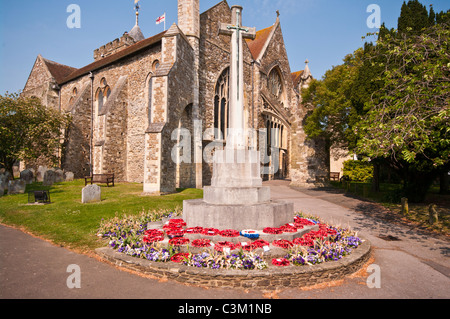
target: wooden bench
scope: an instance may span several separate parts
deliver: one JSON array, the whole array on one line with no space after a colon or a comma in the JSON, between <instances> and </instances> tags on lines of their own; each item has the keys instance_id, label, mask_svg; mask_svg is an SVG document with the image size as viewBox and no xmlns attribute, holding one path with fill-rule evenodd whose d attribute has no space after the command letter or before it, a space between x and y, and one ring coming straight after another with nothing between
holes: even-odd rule
<instances>
[{"instance_id":1,"label":"wooden bench","mask_svg":"<svg viewBox=\"0 0 450 319\"><path fill-rule=\"evenodd\" d=\"M330 181L339 181L340 179L340 173L338 172L330 172Z\"/></svg>"},{"instance_id":2,"label":"wooden bench","mask_svg":"<svg viewBox=\"0 0 450 319\"><path fill-rule=\"evenodd\" d=\"M89 183L91 184L96 183L100 183L107 184L108 188L111 183L114 188L114 174L92 174L94 175L85 177L85 186Z\"/></svg>"}]
</instances>

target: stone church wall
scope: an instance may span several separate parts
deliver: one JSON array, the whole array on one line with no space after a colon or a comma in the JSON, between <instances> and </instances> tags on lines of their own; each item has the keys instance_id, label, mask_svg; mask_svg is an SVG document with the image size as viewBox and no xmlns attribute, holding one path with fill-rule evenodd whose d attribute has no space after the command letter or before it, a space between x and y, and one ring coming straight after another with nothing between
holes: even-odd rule
<instances>
[{"instance_id":1,"label":"stone church wall","mask_svg":"<svg viewBox=\"0 0 450 319\"><path fill-rule=\"evenodd\" d=\"M84 84L79 88L80 90L78 95L67 108L66 111L71 113L72 121L66 134L64 149L62 156L62 168L66 171L74 172L74 178L81 178L90 175L90 165L89 161L90 157L90 134L91 112L91 87L89 78L84 78Z\"/></svg>"},{"instance_id":2,"label":"stone church wall","mask_svg":"<svg viewBox=\"0 0 450 319\"><path fill-rule=\"evenodd\" d=\"M93 84L95 101L95 94L101 86L102 79L106 80L106 85L113 91L121 76L127 76L127 82L114 103L105 102L111 106L107 115L99 115L94 101L94 133L98 130L102 122L106 124L105 130L106 136L102 151L98 148L93 154L104 157L100 164L100 158L94 156L94 166L101 167L101 173L115 173L118 181L143 182L145 139L145 132L148 126L148 94L146 94L148 76L152 69L153 63L161 58L160 46L156 46L127 59L115 63L93 72L94 76ZM69 110L70 100L74 98L73 93L75 87L78 93L86 80L91 81L88 75L65 84L61 90L61 101L64 110ZM74 121L85 124L79 127L84 131L78 135L85 137L80 145L89 143L90 135L90 121L91 105L80 107L80 112L74 113ZM66 154L66 163L72 162L77 159L72 159L76 151ZM100 143L99 137L95 134L93 144ZM104 122L103 116L107 116ZM83 115L81 109L85 111Z\"/></svg>"},{"instance_id":3,"label":"stone church wall","mask_svg":"<svg viewBox=\"0 0 450 319\"><path fill-rule=\"evenodd\" d=\"M191 140L190 144L192 149L193 138L192 123L193 121L192 112L194 75L194 52L187 39L180 33L173 37L176 42L175 49L177 58L168 75L167 109L169 114L162 139L161 185L162 189L174 191L177 186L177 180L179 183L181 176L177 172L177 164L172 157L172 151L176 145L177 140L172 139L172 133L178 128L184 128L189 130L191 134ZM187 187L195 187L194 168L192 153L191 154L191 163L187 163L178 168L178 172L182 172L186 175L193 176L182 186Z\"/></svg>"}]
</instances>

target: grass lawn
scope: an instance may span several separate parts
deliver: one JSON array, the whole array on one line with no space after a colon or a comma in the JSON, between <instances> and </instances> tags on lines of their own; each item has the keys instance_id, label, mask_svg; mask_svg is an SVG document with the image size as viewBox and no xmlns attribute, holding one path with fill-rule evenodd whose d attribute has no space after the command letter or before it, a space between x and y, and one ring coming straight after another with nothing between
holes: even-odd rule
<instances>
[{"instance_id":1,"label":"grass lawn","mask_svg":"<svg viewBox=\"0 0 450 319\"><path fill-rule=\"evenodd\" d=\"M165 210L169 211L182 208L183 200L202 198L203 194L202 190L190 189L178 190L179 193L161 196L142 196L142 184L122 183L116 183L115 187L101 186L102 194L102 199L101 203L87 204L81 204L81 192L84 185L84 179L75 181L56 184L51 187L42 186L42 183L35 183L28 185L25 194L13 195L0 197L0 223L21 228L35 235L66 247L81 250L91 250L103 246L104 242L98 240L96 233L102 219L109 219L117 215L135 215L145 212L160 210ZM51 204L45 205L28 205L28 192L34 190L50 190Z\"/></svg>"}]
</instances>

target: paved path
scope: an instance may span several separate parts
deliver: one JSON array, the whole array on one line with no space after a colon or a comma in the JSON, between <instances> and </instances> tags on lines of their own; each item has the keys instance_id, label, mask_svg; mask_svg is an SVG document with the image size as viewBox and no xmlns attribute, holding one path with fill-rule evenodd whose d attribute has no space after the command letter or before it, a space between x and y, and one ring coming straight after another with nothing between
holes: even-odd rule
<instances>
[{"instance_id":1,"label":"paved path","mask_svg":"<svg viewBox=\"0 0 450 319\"><path fill-rule=\"evenodd\" d=\"M360 277L345 280L337 285L310 290L288 289L278 292L273 296L285 299L334 298L450 298L449 241L430 237L410 226L403 226L387 220L376 217L379 212L369 204L332 192L308 190L293 190L285 181L273 181L266 184L271 186L273 199L285 199L295 203L295 210L313 214L322 218L329 223L349 226L371 241L374 248L374 263L380 267L381 288L369 289L366 284L366 278ZM145 278L120 270L85 255L80 255L7 227L0 226L0 298L65 298L79 298L90 299L94 298L157 299L243 299L264 298L263 293L258 291L243 292L238 290L220 289L206 289L187 286L173 282L166 282ZM67 267L73 264L79 265L81 272L81 289L68 289L66 281L71 274L67 272ZM387 241L380 239L378 235L390 235L396 237L401 241Z\"/></svg>"}]
</instances>

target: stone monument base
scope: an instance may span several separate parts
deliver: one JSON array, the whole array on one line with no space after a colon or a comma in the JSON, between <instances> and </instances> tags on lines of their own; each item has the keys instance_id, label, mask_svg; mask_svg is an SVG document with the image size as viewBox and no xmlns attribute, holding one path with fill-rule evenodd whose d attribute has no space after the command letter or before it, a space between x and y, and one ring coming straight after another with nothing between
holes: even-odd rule
<instances>
[{"instance_id":1,"label":"stone monument base","mask_svg":"<svg viewBox=\"0 0 450 319\"><path fill-rule=\"evenodd\" d=\"M187 227L193 227L216 228L221 230L232 229L240 231L248 229L257 230L262 230L266 227L279 227L288 223L292 222L294 211L294 207L293 203L282 201L271 201L259 204L241 205L220 205L208 203L201 199L195 200L184 201L183 214L183 220L187 223Z\"/></svg>"}]
</instances>

